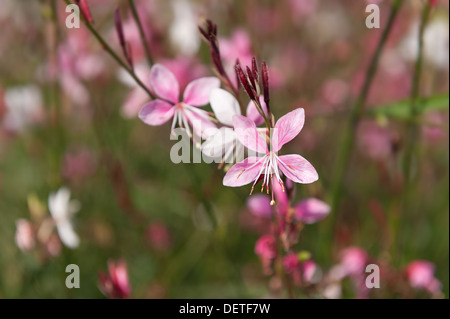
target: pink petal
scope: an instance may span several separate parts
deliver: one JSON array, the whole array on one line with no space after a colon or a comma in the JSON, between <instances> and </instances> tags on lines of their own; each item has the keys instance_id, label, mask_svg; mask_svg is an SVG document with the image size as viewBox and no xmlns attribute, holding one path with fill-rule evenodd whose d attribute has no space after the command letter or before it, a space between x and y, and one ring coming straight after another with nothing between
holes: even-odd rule
<instances>
[{"instance_id":1,"label":"pink petal","mask_svg":"<svg viewBox=\"0 0 450 319\"><path fill-rule=\"evenodd\" d=\"M195 80L189 83L186 88L184 92L183 98L183 102L192 106L202 106L208 104L210 96L211 90L220 87L220 80L215 77L204 77Z\"/></svg>"},{"instance_id":2,"label":"pink petal","mask_svg":"<svg viewBox=\"0 0 450 319\"><path fill-rule=\"evenodd\" d=\"M264 123L264 119L260 114L257 109L254 102L250 101L247 107L246 112L246 117L247 117L253 121L254 121L257 126L263 123ZM260 103L264 112L267 117L268 110L267 112L267 107L262 96L260 96Z\"/></svg>"},{"instance_id":3,"label":"pink petal","mask_svg":"<svg viewBox=\"0 0 450 319\"><path fill-rule=\"evenodd\" d=\"M289 207L289 203L287 193L285 188L284 191L281 186L277 181L273 181L272 184L272 189L275 196L276 205L278 214L284 216L286 215ZM286 188L286 184L285 187Z\"/></svg>"},{"instance_id":4,"label":"pink petal","mask_svg":"<svg viewBox=\"0 0 450 319\"><path fill-rule=\"evenodd\" d=\"M153 90L160 98L167 100L176 104L179 100L179 93L180 91L178 82L174 75L167 68L160 64L156 64L151 68L150 75L150 79Z\"/></svg>"},{"instance_id":5,"label":"pink petal","mask_svg":"<svg viewBox=\"0 0 450 319\"><path fill-rule=\"evenodd\" d=\"M250 196L247 201L247 206L250 212L254 215L260 217L267 218L271 218L272 214L272 209L270 204L271 200L268 196L261 194Z\"/></svg>"},{"instance_id":6,"label":"pink petal","mask_svg":"<svg viewBox=\"0 0 450 319\"><path fill-rule=\"evenodd\" d=\"M185 105L183 111L188 122L192 126L195 133L199 136L205 139L213 135L218 131L216 126L209 117L206 111L201 110L191 106Z\"/></svg>"},{"instance_id":7,"label":"pink petal","mask_svg":"<svg viewBox=\"0 0 450 319\"><path fill-rule=\"evenodd\" d=\"M344 270L347 275L359 275L363 273L365 269L366 263L367 265L368 256L367 252L363 249L355 246L351 246L341 251L340 256L340 264Z\"/></svg>"},{"instance_id":8,"label":"pink petal","mask_svg":"<svg viewBox=\"0 0 450 319\"><path fill-rule=\"evenodd\" d=\"M153 100L143 106L138 115L141 120L145 123L149 125L156 126L161 125L168 121L173 116L175 109L172 105L164 101L160 100Z\"/></svg>"},{"instance_id":9,"label":"pink petal","mask_svg":"<svg viewBox=\"0 0 450 319\"><path fill-rule=\"evenodd\" d=\"M305 119L304 110L303 108L299 108L295 110L288 113L279 119L275 125L273 130L272 141L272 149L274 152L278 152L284 144L290 141L297 136L303 127Z\"/></svg>"},{"instance_id":10,"label":"pink petal","mask_svg":"<svg viewBox=\"0 0 450 319\"><path fill-rule=\"evenodd\" d=\"M245 185L250 183L257 179L260 174L260 170L263 163L263 157L249 157L238 163L232 166L228 171L224 177L223 181L223 185L231 187L237 187Z\"/></svg>"},{"instance_id":11,"label":"pink petal","mask_svg":"<svg viewBox=\"0 0 450 319\"><path fill-rule=\"evenodd\" d=\"M296 154L289 155L278 156L278 166L287 178L291 179L293 181L299 183L306 184L314 182L318 179L318 175L314 167L305 159L301 156Z\"/></svg>"},{"instance_id":12,"label":"pink petal","mask_svg":"<svg viewBox=\"0 0 450 319\"><path fill-rule=\"evenodd\" d=\"M267 144L263 137L258 134L257 129L255 123L251 120L241 115L234 115L233 118L234 128L236 132L238 138L241 143L249 149L261 153L266 154L268 151Z\"/></svg>"},{"instance_id":13,"label":"pink petal","mask_svg":"<svg viewBox=\"0 0 450 319\"><path fill-rule=\"evenodd\" d=\"M423 260L417 260L410 263L406 268L406 274L411 286L419 288L424 288L428 286L432 281L434 277L435 265L429 261Z\"/></svg>"},{"instance_id":14,"label":"pink petal","mask_svg":"<svg viewBox=\"0 0 450 319\"><path fill-rule=\"evenodd\" d=\"M139 113L139 111L142 105L149 100L149 96L148 95L141 87L136 87L138 88L133 89L127 96L121 107L121 114L126 118L135 118Z\"/></svg>"},{"instance_id":15,"label":"pink petal","mask_svg":"<svg viewBox=\"0 0 450 319\"><path fill-rule=\"evenodd\" d=\"M315 198L309 198L302 201L295 206L296 213L294 216L295 219L303 222L307 224L311 224L319 221L323 219L330 213L331 207L326 203L322 201Z\"/></svg>"}]
</instances>

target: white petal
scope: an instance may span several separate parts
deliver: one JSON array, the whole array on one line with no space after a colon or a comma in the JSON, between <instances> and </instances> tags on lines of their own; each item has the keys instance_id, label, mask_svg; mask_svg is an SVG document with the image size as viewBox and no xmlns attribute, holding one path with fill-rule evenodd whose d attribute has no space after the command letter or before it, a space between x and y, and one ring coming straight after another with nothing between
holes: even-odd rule
<instances>
[{"instance_id":1,"label":"white petal","mask_svg":"<svg viewBox=\"0 0 450 319\"><path fill-rule=\"evenodd\" d=\"M210 96L210 103L216 117L221 123L229 126L233 126L233 123L232 119L234 115L241 115L239 104L235 97L224 89L217 88L212 90Z\"/></svg>"}]
</instances>

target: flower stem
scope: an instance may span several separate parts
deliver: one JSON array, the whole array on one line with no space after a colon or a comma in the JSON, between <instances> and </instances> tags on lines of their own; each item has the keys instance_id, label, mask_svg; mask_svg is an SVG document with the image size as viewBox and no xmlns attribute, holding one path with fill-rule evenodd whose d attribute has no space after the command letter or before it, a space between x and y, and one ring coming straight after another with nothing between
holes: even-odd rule
<instances>
[{"instance_id":1,"label":"flower stem","mask_svg":"<svg viewBox=\"0 0 450 319\"><path fill-rule=\"evenodd\" d=\"M151 98L154 98L153 94L149 91L149 90L136 75L133 70L126 65L122 60L107 43L103 38L95 29L90 22L88 22L83 16L83 21L86 26L89 30L99 42L102 46L120 66L124 68L136 82ZM66 0L64 1L68 4L73 4L70 0Z\"/></svg>"},{"instance_id":2,"label":"flower stem","mask_svg":"<svg viewBox=\"0 0 450 319\"><path fill-rule=\"evenodd\" d=\"M153 63L149 48L148 43L146 40L145 34L140 20L134 3L134 0L129 0L129 4L132 12L133 17L138 27L139 32L142 43L145 53L148 64L151 66Z\"/></svg>"},{"instance_id":3,"label":"flower stem","mask_svg":"<svg viewBox=\"0 0 450 319\"><path fill-rule=\"evenodd\" d=\"M332 191L332 212L335 214L331 214L330 223L336 219L337 212L341 199L342 187L347 170L350 157L353 148L355 132L358 124L364 112L366 100L375 75L382 50L392 29L393 24L403 1L401 0L396 0L393 4L385 29L384 29L374 54L368 68L362 89L351 111L349 122L344 132L335 168Z\"/></svg>"},{"instance_id":4,"label":"flower stem","mask_svg":"<svg viewBox=\"0 0 450 319\"><path fill-rule=\"evenodd\" d=\"M411 164L418 135L418 127L420 112L419 106L420 102L419 96L420 80L422 68L423 52L423 34L428 19L430 8L430 1L427 1L422 12L421 21L418 38L418 55L416 60L412 82L411 101L411 106L410 111L411 121L408 122L408 138L405 153L403 170L404 168L404 176L406 184L409 184L410 178Z\"/></svg>"},{"instance_id":5,"label":"flower stem","mask_svg":"<svg viewBox=\"0 0 450 319\"><path fill-rule=\"evenodd\" d=\"M411 176L411 166L414 155L416 152L416 146L419 135L418 124L419 126L421 113L420 108L420 104L423 103L419 96L420 90L420 81L422 69L423 55L423 35L428 19L431 6L429 1L427 1L422 11L418 37L418 51L412 81L411 99L410 116L410 120L407 125L407 138L403 166L404 186L401 201L401 214L405 214L408 209L410 208L408 204L413 184ZM400 215L397 219L392 230L393 238L391 253L393 257L397 256L396 252L398 248L397 236Z\"/></svg>"}]
</instances>

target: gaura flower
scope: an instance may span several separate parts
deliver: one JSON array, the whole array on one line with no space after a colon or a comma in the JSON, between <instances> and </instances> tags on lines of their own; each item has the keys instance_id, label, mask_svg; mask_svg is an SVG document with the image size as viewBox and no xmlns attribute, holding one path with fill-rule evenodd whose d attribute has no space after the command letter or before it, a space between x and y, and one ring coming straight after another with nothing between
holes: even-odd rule
<instances>
[{"instance_id":1,"label":"gaura flower","mask_svg":"<svg viewBox=\"0 0 450 319\"><path fill-rule=\"evenodd\" d=\"M182 101L179 100L180 89L179 84L173 73L161 64L156 64L151 68L150 75L150 83L154 92L160 99L156 99L144 105L139 113L139 117L144 123L154 126L158 126L166 123L169 119L173 118L171 131L173 131L177 123L180 127L184 127L189 136L191 136L191 131L188 124L192 125L197 134L203 137L206 133L215 131L216 127L210 118L208 112L197 108L208 103L211 90L220 86L220 80L215 77L203 77L195 80L189 83L184 91ZM198 121L200 125L193 125Z\"/></svg>"},{"instance_id":2,"label":"gaura flower","mask_svg":"<svg viewBox=\"0 0 450 319\"><path fill-rule=\"evenodd\" d=\"M131 287L129 283L127 268L127 263L123 260L118 260L117 262L110 260L108 263L108 268L109 274L101 273L98 274L99 282L99 287L102 292L109 298L116 299L125 299L129 298L131 291Z\"/></svg>"},{"instance_id":3,"label":"gaura flower","mask_svg":"<svg viewBox=\"0 0 450 319\"><path fill-rule=\"evenodd\" d=\"M435 294L440 292L442 288L442 285L438 279L434 275L435 269L435 265L429 261L423 260L415 260L407 265L406 270L406 275L409 282L411 286L415 288L419 288L428 290L431 294Z\"/></svg>"},{"instance_id":4,"label":"gaura flower","mask_svg":"<svg viewBox=\"0 0 450 319\"><path fill-rule=\"evenodd\" d=\"M287 216L290 210L291 211L295 220L308 224L312 224L322 220L330 213L331 207L326 203L316 198L308 198L300 201L296 204L290 205L287 193L283 191L280 185L275 183L273 186L273 190L277 204L276 209L277 214L281 216ZM268 196L261 194L257 194L249 197L247 201L247 207L253 215L265 218L272 218L272 212L271 201Z\"/></svg>"},{"instance_id":5,"label":"gaura flower","mask_svg":"<svg viewBox=\"0 0 450 319\"><path fill-rule=\"evenodd\" d=\"M242 160L239 155L243 154L244 148L237 137L236 132L231 128L233 125L233 115L241 115L239 103L235 97L224 89L216 88L211 91L210 98L210 104L217 119L223 126L208 138L202 145L202 152L206 155L215 158L221 157L223 163L233 163L234 160ZM250 101L246 110L246 116L258 125L264 122L263 117L259 114L252 100ZM267 115L267 108L262 97L260 99L261 106Z\"/></svg>"},{"instance_id":6,"label":"gaura flower","mask_svg":"<svg viewBox=\"0 0 450 319\"><path fill-rule=\"evenodd\" d=\"M272 130L272 135L269 137L271 149L269 149L265 139L258 132L255 123L251 120L240 115L235 115L233 118L234 129L240 142L250 150L263 155L249 157L231 167L224 177L223 182L224 186L236 187L248 184L253 182L251 194L255 185L263 174L263 179L262 190L266 187L269 193L269 185L274 177L283 189L284 185L281 176L281 172L289 179L297 183L312 183L318 179L318 175L314 167L305 159L301 155L294 154L278 156L277 153L283 145L290 141L299 134L304 124L304 108L299 108L288 113L279 119Z\"/></svg>"},{"instance_id":7,"label":"gaura flower","mask_svg":"<svg viewBox=\"0 0 450 319\"><path fill-rule=\"evenodd\" d=\"M79 203L76 201L70 200L70 190L62 186L56 193L51 193L49 197L48 202L49 210L56 225L59 236L62 242L68 247L72 249L78 247L80 241L78 236L75 232L72 223L71 219L73 214L79 210Z\"/></svg>"}]
</instances>

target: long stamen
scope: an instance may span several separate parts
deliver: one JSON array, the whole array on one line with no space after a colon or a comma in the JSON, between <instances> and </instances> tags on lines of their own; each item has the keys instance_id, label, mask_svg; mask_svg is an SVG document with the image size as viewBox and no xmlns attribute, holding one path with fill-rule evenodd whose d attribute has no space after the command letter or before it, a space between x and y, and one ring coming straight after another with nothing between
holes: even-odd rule
<instances>
[{"instance_id":1,"label":"long stamen","mask_svg":"<svg viewBox=\"0 0 450 319\"><path fill-rule=\"evenodd\" d=\"M265 169L267 160L267 156L263 156L264 162L256 178L255 179L251 189L250 195L251 195L254 189L254 187L256 184L259 178L259 177L263 171ZM254 163L253 167L255 165Z\"/></svg>"}]
</instances>

